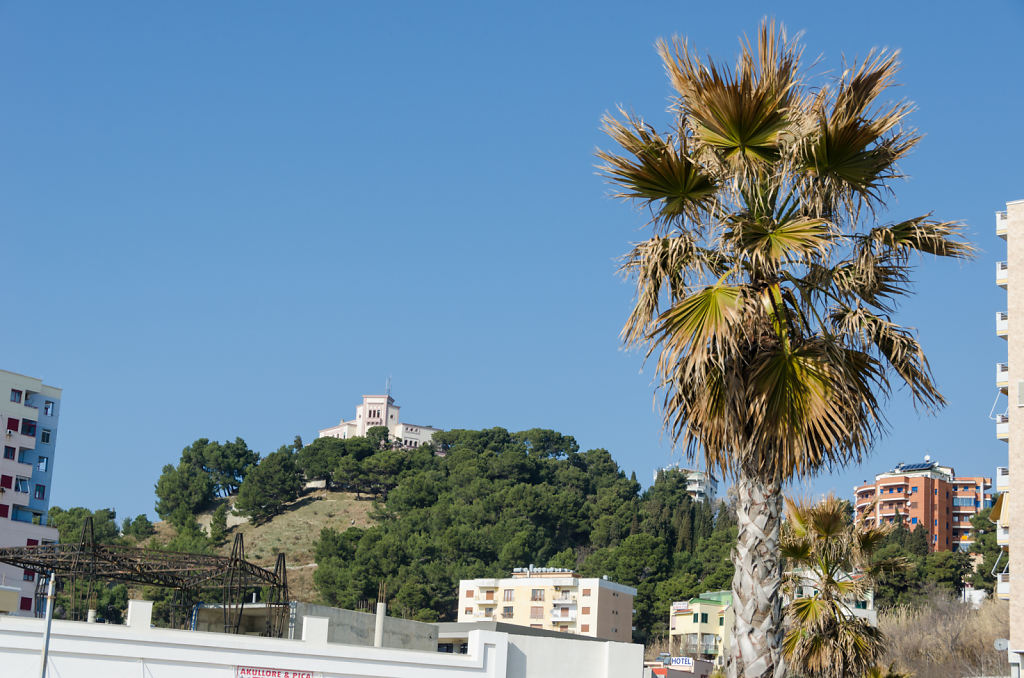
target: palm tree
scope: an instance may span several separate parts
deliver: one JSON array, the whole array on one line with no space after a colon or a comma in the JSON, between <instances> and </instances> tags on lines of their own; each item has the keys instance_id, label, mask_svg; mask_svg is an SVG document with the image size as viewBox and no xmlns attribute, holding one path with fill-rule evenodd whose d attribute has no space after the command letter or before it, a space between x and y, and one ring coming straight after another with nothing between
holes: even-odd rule
<instances>
[{"instance_id":1,"label":"palm tree","mask_svg":"<svg viewBox=\"0 0 1024 678\"><path fill-rule=\"evenodd\" d=\"M902 159L921 137L903 126L911 106L879 103L899 68L895 53L875 52L827 82L809 82L800 69L801 49L779 27L764 21L755 47L745 40L734 68L700 59L681 38L657 44L676 94L671 129L663 134L625 110L604 120L605 130L624 152L598 151L602 172L617 188L617 195L648 207L653 236L634 245L624 258L622 271L637 282L635 304L622 332L624 343L657 354L656 373L667 431L691 459L702 453L706 466L734 479L738 492L738 542L733 553L736 630L729 671L747 678L783 675L781 572L778 544L784 482L859 461L886 427L881 405L894 386L904 383L916 405L930 411L944 404L914 333L891 320L898 300L909 291L911 257L917 253L963 259L973 251L960 237L961 225L921 216L890 224L878 219Z\"/></svg>"},{"instance_id":2,"label":"palm tree","mask_svg":"<svg viewBox=\"0 0 1024 678\"><path fill-rule=\"evenodd\" d=\"M781 532L781 553L786 562L783 590L790 601L786 609L788 628L783 643L784 655L791 669L808 678L841 678L864 675L876 666L885 650L884 636L878 628L854 613L850 603L863 599L885 575L910 566L904 558L875 559L873 555L896 525L855 524L849 502L830 496L817 504L805 505L786 500L787 518Z\"/></svg>"}]
</instances>

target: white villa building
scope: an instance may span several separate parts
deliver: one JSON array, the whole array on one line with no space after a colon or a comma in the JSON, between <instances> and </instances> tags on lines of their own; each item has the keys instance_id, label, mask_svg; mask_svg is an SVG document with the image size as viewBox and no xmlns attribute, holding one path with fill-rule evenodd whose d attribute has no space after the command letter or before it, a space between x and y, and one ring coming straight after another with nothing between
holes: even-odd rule
<instances>
[{"instance_id":1,"label":"white villa building","mask_svg":"<svg viewBox=\"0 0 1024 678\"><path fill-rule=\"evenodd\" d=\"M675 470L686 474L687 482L686 492L696 501L714 503L717 494L718 480L713 474L707 471L682 467L676 463L654 471L654 481L657 481L658 474L665 471Z\"/></svg>"},{"instance_id":2,"label":"white villa building","mask_svg":"<svg viewBox=\"0 0 1024 678\"><path fill-rule=\"evenodd\" d=\"M403 423L400 419L400 408L390 395L362 395L363 402L356 406L356 417L349 421L342 419L338 425L318 431L318 437L330 437L345 439L365 435L368 429L377 426L386 426L391 437L403 447L414 448L431 441L434 434L443 430L434 427Z\"/></svg>"}]
</instances>

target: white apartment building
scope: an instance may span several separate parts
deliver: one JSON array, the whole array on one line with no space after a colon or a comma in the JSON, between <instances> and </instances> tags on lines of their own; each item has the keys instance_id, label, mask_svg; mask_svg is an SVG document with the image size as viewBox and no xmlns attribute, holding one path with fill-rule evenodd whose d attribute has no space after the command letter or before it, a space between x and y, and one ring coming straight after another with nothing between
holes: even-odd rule
<instances>
[{"instance_id":1,"label":"white apartment building","mask_svg":"<svg viewBox=\"0 0 1024 678\"><path fill-rule=\"evenodd\" d=\"M599 578L580 578L571 570L560 568L530 568L514 568L511 578L485 578L460 581L458 622L494 621L540 629L552 630L629 643L632 637L633 602L637 589Z\"/></svg>"},{"instance_id":2,"label":"white apartment building","mask_svg":"<svg viewBox=\"0 0 1024 678\"><path fill-rule=\"evenodd\" d=\"M996 334L1007 341L1007 361L996 365L996 385L1007 397L1006 411L996 416L996 438L1008 442L1008 473L997 475L997 489L1000 484L1006 489L999 501L997 519L1000 531L1006 530L1004 539L1009 542L1008 569L1000 573L996 594L1009 597L1009 654L1011 676L1020 677L1024 656L1024 591L1019 583L1013 585L1012 572L1024 573L1024 530L1012 527L1024 524L1024 502L1019 501L1020 493L1011 491L1013 479L1024 477L1024 324L1024 199L1006 203L1006 209L996 213L996 234L1006 241L1006 261L996 263L996 283L1007 291L1007 311L996 313Z\"/></svg>"},{"instance_id":3,"label":"white apartment building","mask_svg":"<svg viewBox=\"0 0 1024 678\"><path fill-rule=\"evenodd\" d=\"M383 395L363 395L362 403L356 406L355 419L347 421L343 419L335 426L320 430L317 437L332 437L342 439L364 436L368 429L377 426L386 426L392 439L403 447L414 448L431 441L434 434L443 430L434 427L403 423L400 419L400 408L389 394Z\"/></svg>"},{"instance_id":4,"label":"white apartment building","mask_svg":"<svg viewBox=\"0 0 1024 678\"><path fill-rule=\"evenodd\" d=\"M687 493L694 499L698 501L713 503L717 495L718 483L717 478L709 472L701 470L680 467L678 463L655 470L654 479L655 483L659 474L665 471L678 471L687 475Z\"/></svg>"}]
</instances>

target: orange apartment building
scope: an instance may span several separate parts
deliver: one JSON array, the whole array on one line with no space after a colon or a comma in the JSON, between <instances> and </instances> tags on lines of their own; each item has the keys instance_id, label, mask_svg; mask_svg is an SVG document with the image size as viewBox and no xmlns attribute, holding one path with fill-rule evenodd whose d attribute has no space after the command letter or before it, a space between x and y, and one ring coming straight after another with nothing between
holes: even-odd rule
<instances>
[{"instance_id":1,"label":"orange apartment building","mask_svg":"<svg viewBox=\"0 0 1024 678\"><path fill-rule=\"evenodd\" d=\"M983 509L992 506L992 479L984 477L957 477L953 467L942 465L926 456L924 463L910 464L899 464L888 472L876 475L874 483L867 483L855 488L855 508L858 517L872 524L894 523L901 518L910 531L922 524L927 531L931 551L969 550L974 540L970 519Z\"/></svg>"}]
</instances>

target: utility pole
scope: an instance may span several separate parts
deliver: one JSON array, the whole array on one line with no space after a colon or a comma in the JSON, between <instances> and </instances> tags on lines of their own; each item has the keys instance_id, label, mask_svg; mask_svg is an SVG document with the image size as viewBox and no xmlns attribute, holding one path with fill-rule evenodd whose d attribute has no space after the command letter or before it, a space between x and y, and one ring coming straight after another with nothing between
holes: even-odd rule
<instances>
[{"instance_id":1,"label":"utility pole","mask_svg":"<svg viewBox=\"0 0 1024 678\"><path fill-rule=\"evenodd\" d=\"M54 593L55 573L50 573L47 589L45 619L45 626L41 658L40 673L40 678L46 678L48 657L48 652L50 640L52 619L54 603Z\"/></svg>"}]
</instances>

